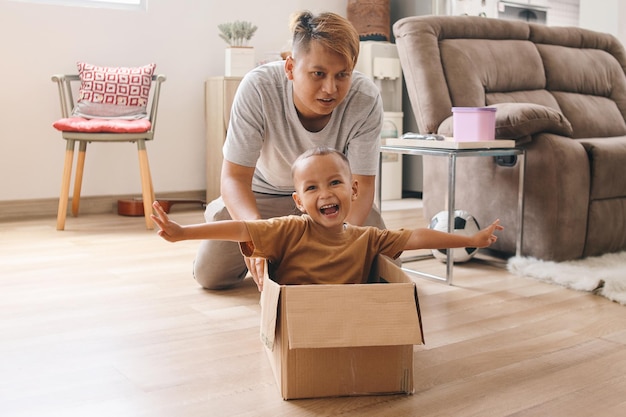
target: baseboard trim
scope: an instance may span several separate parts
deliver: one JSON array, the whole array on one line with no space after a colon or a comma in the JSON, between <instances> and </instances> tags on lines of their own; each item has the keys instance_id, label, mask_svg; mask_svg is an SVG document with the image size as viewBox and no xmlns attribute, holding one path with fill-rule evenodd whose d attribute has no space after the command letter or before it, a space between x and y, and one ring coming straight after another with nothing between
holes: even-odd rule
<instances>
[{"instance_id":1,"label":"baseboard trim","mask_svg":"<svg viewBox=\"0 0 626 417\"><path fill-rule=\"evenodd\" d=\"M0 222L7 221L22 220L32 218L56 218L58 207L58 198L52 198L50 199L37 199L4 201L0 201ZM140 198L140 195L116 195L114 196L103 196L81 197L80 204L80 214L94 214L117 213L117 200L126 199ZM171 198L176 199L205 200L206 196L206 190L199 190L195 191L190 191L157 193L156 197L163 199ZM67 207L71 210L71 199Z\"/></svg>"}]
</instances>

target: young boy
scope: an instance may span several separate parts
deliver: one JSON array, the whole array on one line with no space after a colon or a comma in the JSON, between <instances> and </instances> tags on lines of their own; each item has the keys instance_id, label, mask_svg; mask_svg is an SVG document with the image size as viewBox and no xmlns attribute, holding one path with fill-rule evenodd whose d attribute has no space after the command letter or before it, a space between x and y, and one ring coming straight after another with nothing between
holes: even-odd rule
<instances>
[{"instance_id":1,"label":"young boy","mask_svg":"<svg viewBox=\"0 0 626 417\"><path fill-rule=\"evenodd\" d=\"M156 214L151 217L159 227L159 236L171 242L190 239L213 239L240 242L240 248L244 256L267 259L273 277L281 284L328 284L365 283L374 259L380 253L396 259L403 250L463 247L486 247L496 241L495 231L503 229L498 220L472 236L441 232L425 228L392 230L354 226L345 222L352 203L358 197L358 182L353 179L348 161L343 153L328 147L317 147L306 152L296 159L292 167L292 176L295 188L293 198L298 209L304 214L300 216L293 215L263 220L228 220L210 223L182 226L170 220L158 203L154 203ZM259 279L256 286L262 291L263 281Z\"/></svg>"}]
</instances>

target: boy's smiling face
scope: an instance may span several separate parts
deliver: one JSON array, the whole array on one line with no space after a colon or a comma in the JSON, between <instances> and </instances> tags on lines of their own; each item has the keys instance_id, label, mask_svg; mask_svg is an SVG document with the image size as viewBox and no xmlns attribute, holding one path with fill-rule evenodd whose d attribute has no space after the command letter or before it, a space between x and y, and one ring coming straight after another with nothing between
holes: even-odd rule
<instances>
[{"instance_id":1,"label":"boy's smiling face","mask_svg":"<svg viewBox=\"0 0 626 417\"><path fill-rule=\"evenodd\" d=\"M358 183L353 179L348 164L338 155L332 154L314 155L299 161L293 172L295 191L292 196L299 210L307 214L318 224L338 232L343 231L343 224L350 211L351 202L357 198Z\"/></svg>"}]
</instances>

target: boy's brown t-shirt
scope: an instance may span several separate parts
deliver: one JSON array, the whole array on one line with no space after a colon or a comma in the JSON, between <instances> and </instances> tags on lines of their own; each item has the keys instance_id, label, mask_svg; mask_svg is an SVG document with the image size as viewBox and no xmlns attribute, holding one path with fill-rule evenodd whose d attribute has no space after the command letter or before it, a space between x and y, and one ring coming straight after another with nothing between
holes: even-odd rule
<instances>
[{"instance_id":1,"label":"boy's brown t-shirt","mask_svg":"<svg viewBox=\"0 0 626 417\"><path fill-rule=\"evenodd\" d=\"M338 234L331 233L316 223L307 215L298 216L294 215L264 220L245 221L253 242L240 243L240 249L245 256L265 258L269 260L272 277L280 284L333 284L366 283L374 260L379 253L395 259L400 255L410 235L411 230L383 230L373 227L360 227L346 224L342 233Z\"/></svg>"}]
</instances>

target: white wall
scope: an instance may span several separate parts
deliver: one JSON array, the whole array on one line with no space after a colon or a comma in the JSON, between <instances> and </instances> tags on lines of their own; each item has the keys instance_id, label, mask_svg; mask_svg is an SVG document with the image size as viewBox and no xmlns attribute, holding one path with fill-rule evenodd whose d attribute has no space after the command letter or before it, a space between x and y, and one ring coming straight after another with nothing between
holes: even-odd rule
<instances>
[{"instance_id":1,"label":"white wall","mask_svg":"<svg viewBox=\"0 0 626 417\"><path fill-rule=\"evenodd\" d=\"M623 1L617 0L605 0L600 4L595 0L580 0L580 26L588 29L610 33L617 37L623 44L626 44L626 26L622 23L626 21L626 5Z\"/></svg>"},{"instance_id":2,"label":"white wall","mask_svg":"<svg viewBox=\"0 0 626 417\"><path fill-rule=\"evenodd\" d=\"M268 52L280 50L289 40L288 19L293 12L306 8L315 12L328 10L346 16L347 0L230 0L148 0L148 11L129 11L47 5L7 0L0 0L0 37L2 44L0 71L0 201L22 200L58 197L66 142L51 125L60 115L57 91L50 78L52 74L76 72L75 62L81 60L100 65L136 66L155 61L158 73L168 75L162 91L156 140L147 145L156 193L199 190L205 189L204 82L207 76L223 75L225 43L218 37L217 24L235 20L249 20L260 27L250 44L255 47L258 61ZM136 146L132 144L93 144L88 148L83 187L83 196L140 194L140 186Z\"/></svg>"},{"instance_id":3,"label":"white wall","mask_svg":"<svg viewBox=\"0 0 626 417\"><path fill-rule=\"evenodd\" d=\"M548 0L548 7L547 24L551 26L580 26L580 0Z\"/></svg>"},{"instance_id":4,"label":"white wall","mask_svg":"<svg viewBox=\"0 0 626 417\"><path fill-rule=\"evenodd\" d=\"M102 65L140 65L150 62L157 62L157 71L167 75L168 81L164 84L156 139L148 148L156 193L203 190L205 185L204 96L203 90L205 77L224 74L224 43L218 36L217 25L227 21L248 20L260 26L252 42L260 61L266 53L279 50L289 39L288 20L291 13L302 9L334 11L345 16L347 0L230 0L148 0L148 10L144 12L46 5L7 0L0 0L0 37L1 41L0 74L0 201L22 200L58 197L65 147L65 143L50 124L60 116L56 88L50 79L51 74L75 72L75 61L83 60ZM92 144L88 153L83 191L84 196L139 194L140 187L136 149L132 144L116 145ZM580 0L580 27L613 32L624 42L626 26L618 24L626 19L626 7L616 0L609 0L598 7L596 0ZM393 0L402 2L415 0Z\"/></svg>"}]
</instances>

